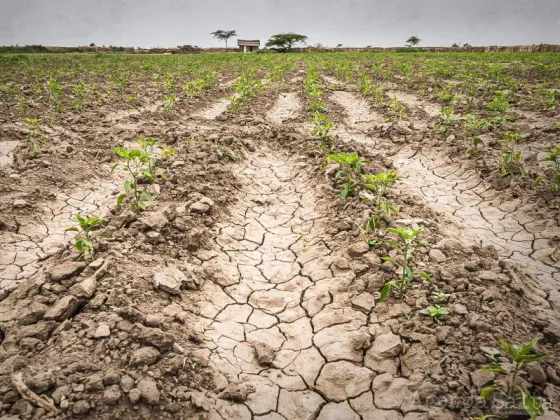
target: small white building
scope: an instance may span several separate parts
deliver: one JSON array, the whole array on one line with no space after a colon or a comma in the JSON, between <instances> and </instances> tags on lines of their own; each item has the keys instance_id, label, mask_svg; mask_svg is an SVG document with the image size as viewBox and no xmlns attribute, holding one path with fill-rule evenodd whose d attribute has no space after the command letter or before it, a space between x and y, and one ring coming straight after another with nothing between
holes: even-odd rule
<instances>
[{"instance_id":1,"label":"small white building","mask_svg":"<svg viewBox=\"0 0 560 420\"><path fill-rule=\"evenodd\" d=\"M239 51L245 53L253 52L258 50L260 46L260 40L244 40L238 39L238 43Z\"/></svg>"}]
</instances>

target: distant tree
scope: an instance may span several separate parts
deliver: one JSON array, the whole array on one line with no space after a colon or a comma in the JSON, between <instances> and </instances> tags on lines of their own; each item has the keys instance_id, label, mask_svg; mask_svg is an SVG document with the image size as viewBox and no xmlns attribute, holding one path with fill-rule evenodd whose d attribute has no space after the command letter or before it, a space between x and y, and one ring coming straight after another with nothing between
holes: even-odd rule
<instances>
[{"instance_id":1,"label":"distant tree","mask_svg":"<svg viewBox=\"0 0 560 420\"><path fill-rule=\"evenodd\" d=\"M233 37L238 35L237 34L236 30L227 30L229 31L222 30L218 30L209 34L213 35L216 38L222 41L225 41L225 46L227 50L228 40Z\"/></svg>"},{"instance_id":2,"label":"distant tree","mask_svg":"<svg viewBox=\"0 0 560 420\"><path fill-rule=\"evenodd\" d=\"M316 48L322 48L323 46L323 44L322 43L318 43L313 46Z\"/></svg>"},{"instance_id":3,"label":"distant tree","mask_svg":"<svg viewBox=\"0 0 560 420\"><path fill-rule=\"evenodd\" d=\"M412 36L405 42L408 44L407 47L410 47L418 45L420 43L421 39L416 36Z\"/></svg>"},{"instance_id":4,"label":"distant tree","mask_svg":"<svg viewBox=\"0 0 560 420\"><path fill-rule=\"evenodd\" d=\"M95 47L95 43L92 42L92 44L91 42L89 46L91 47Z\"/></svg>"},{"instance_id":5,"label":"distant tree","mask_svg":"<svg viewBox=\"0 0 560 420\"><path fill-rule=\"evenodd\" d=\"M472 46L468 43L464 43L463 46L464 47L470 47Z\"/></svg>"},{"instance_id":6,"label":"distant tree","mask_svg":"<svg viewBox=\"0 0 560 420\"><path fill-rule=\"evenodd\" d=\"M459 47L461 46L457 43L453 43L452 46L454 48Z\"/></svg>"},{"instance_id":7,"label":"distant tree","mask_svg":"<svg viewBox=\"0 0 560 420\"><path fill-rule=\"evenodd\" d=\"M292 33L283 33L274 35L266 42L266 47L274 47L279 50L284 51L289 51L296 45L300 43L305 44L308 37L304 35Z\"/></svg>"},{"instance_id":8,"label":"distant tree","mask_svg":"<svg viewBox=\"0 0 560 420\"><path fill-rule=\"evenodd\" d=\"M341 48L343 45L344 44L337 44L337 48Z\"/></svg>"}]
</instances>

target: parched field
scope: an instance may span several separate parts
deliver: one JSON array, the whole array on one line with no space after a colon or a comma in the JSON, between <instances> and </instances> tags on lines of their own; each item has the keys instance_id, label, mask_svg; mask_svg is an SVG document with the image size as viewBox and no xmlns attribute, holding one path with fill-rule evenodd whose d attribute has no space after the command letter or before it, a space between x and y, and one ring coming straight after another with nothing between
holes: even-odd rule
<instances>
[{"instance_id":1,"label":"parched field","mask_svg":"<svg viewBox=\"0 0 560 420\"><path fill-rule=\"evenodd\" d=\"M0 56L0 418L347 420L438 420L479 418L560 419L560 395L560 54L373 54L212 54L163 56L39 54Z\"/></svg>"}]
</instances>

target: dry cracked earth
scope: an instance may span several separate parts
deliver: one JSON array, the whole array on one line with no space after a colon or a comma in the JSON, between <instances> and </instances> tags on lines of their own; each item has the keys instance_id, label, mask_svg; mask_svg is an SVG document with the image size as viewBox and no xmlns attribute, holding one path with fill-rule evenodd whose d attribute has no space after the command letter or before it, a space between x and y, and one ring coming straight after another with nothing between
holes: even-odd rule
<instances>
[{"instance_id":1,"label":"dry cracked earth","mask_svg":"<svg viewBox=\"0 0 560 420\"><path fill-rule=\"evenodd\" d=\"M251 111L266 109L265 118L234 117L234 122L224 121L227 99L195 110L186 125L189 134L213 135L213 142L233 131L235 146L242 136L243 161L216 165L232 173L226 200L216 193L224 179L211 180L186 197L163 192L161 203L141 217L114 213L113 202L120 180L102 176L96 186L58 194L54 200L34 203L35 215L18 224L15 230L0 233L0 329L3 339L0 355L0 418L175 418L198 419L443 420L467 417L468 408L426 405L426 396L455 393L464 396L491 382L496 376L477 374L473 366L484 362L482 351L496 352L494 323L517 326L521 338L532 338L536 331L547 330L549 352L560 338L550 319L558 320L560 268L548 241L560 232L553 220L535 220L516 202L501 202L498 194L479 175L432 153L405 146L392 151L392 163L403 177L397 189L419 200L437 216L431 220L400 219L441 226L444 237L424 260L443 270L453 259L453 274L466 298L453 303L448 326L429 324L416 312L426 302L425 292L415 289L409 301L375 304L380 282L368 283L367 275L390 274L355 232L335 227L346 222L335 210L332 188L303 155L282 144L266 144L261 133L290 128L293 137L309 135L309 124L298 120L305 110L296 77L287 86L271 87ZM337 87L328 98L342 113L334 134L352 147L382 151L386 140L370 133L384 118L357 95L330 77L327 81ZM107 216L110 226L120 226L127 232L91 265L71 262L66 226L78 211ZM556 360L527 374L524 380L541 385L548 381L560 386ZM26 387L36 395L47 395L46 404L14 388L12 374L23 371ZM513 307L526 310L529 304L547 315L524 325ZM543 393L554 406L543 419L557 419L558 390ZM516 295L515 279L528 281L535 296ZM423 107L422 100L400 93L409 106ZM478 256L476 251L491 245L497 254ZM466 260L475 261L476 269L457 268ZM488 289L473 279L472 272L492 285ZM185 168L180 152L171 168ZM133 139L138 122L136 118L127 125ZM217 163L207 156L200 154L204 166ZM456 284L440 275L452 293ZM407 324L402 314L417 314ZM520 265L518 272L501 259ZM511 301L510 306L500 300L500 294Z\"/></svg>"}]
</instances>

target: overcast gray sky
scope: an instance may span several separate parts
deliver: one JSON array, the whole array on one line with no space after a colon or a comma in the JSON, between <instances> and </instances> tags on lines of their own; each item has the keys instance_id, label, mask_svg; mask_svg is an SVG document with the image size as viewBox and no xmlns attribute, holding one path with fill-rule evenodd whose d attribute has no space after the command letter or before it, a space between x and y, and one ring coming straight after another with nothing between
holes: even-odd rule
<instances>
[{"instance_id":1,"label":"overcast gray sky","mask_svg":"<svg viewBox=\"0 0 560 420\"><path fill-rule=\"evenodd\" d=\"M151 47L190 44L205 47L222 45L208 34L217 29L236 29L240 38L267 40L272 34L282 32L298 32L309 36L309 44L320 43L331 46L341 43L345 46L400 46L411 35L418 35L422 40L421 45L430 46L450 45L454 42L467 42L473 45L507 45L549 43L560 44L560 0L0 0L0 45L33 44L71 46L88 44Z\"/></svg>"}]
</instances>

